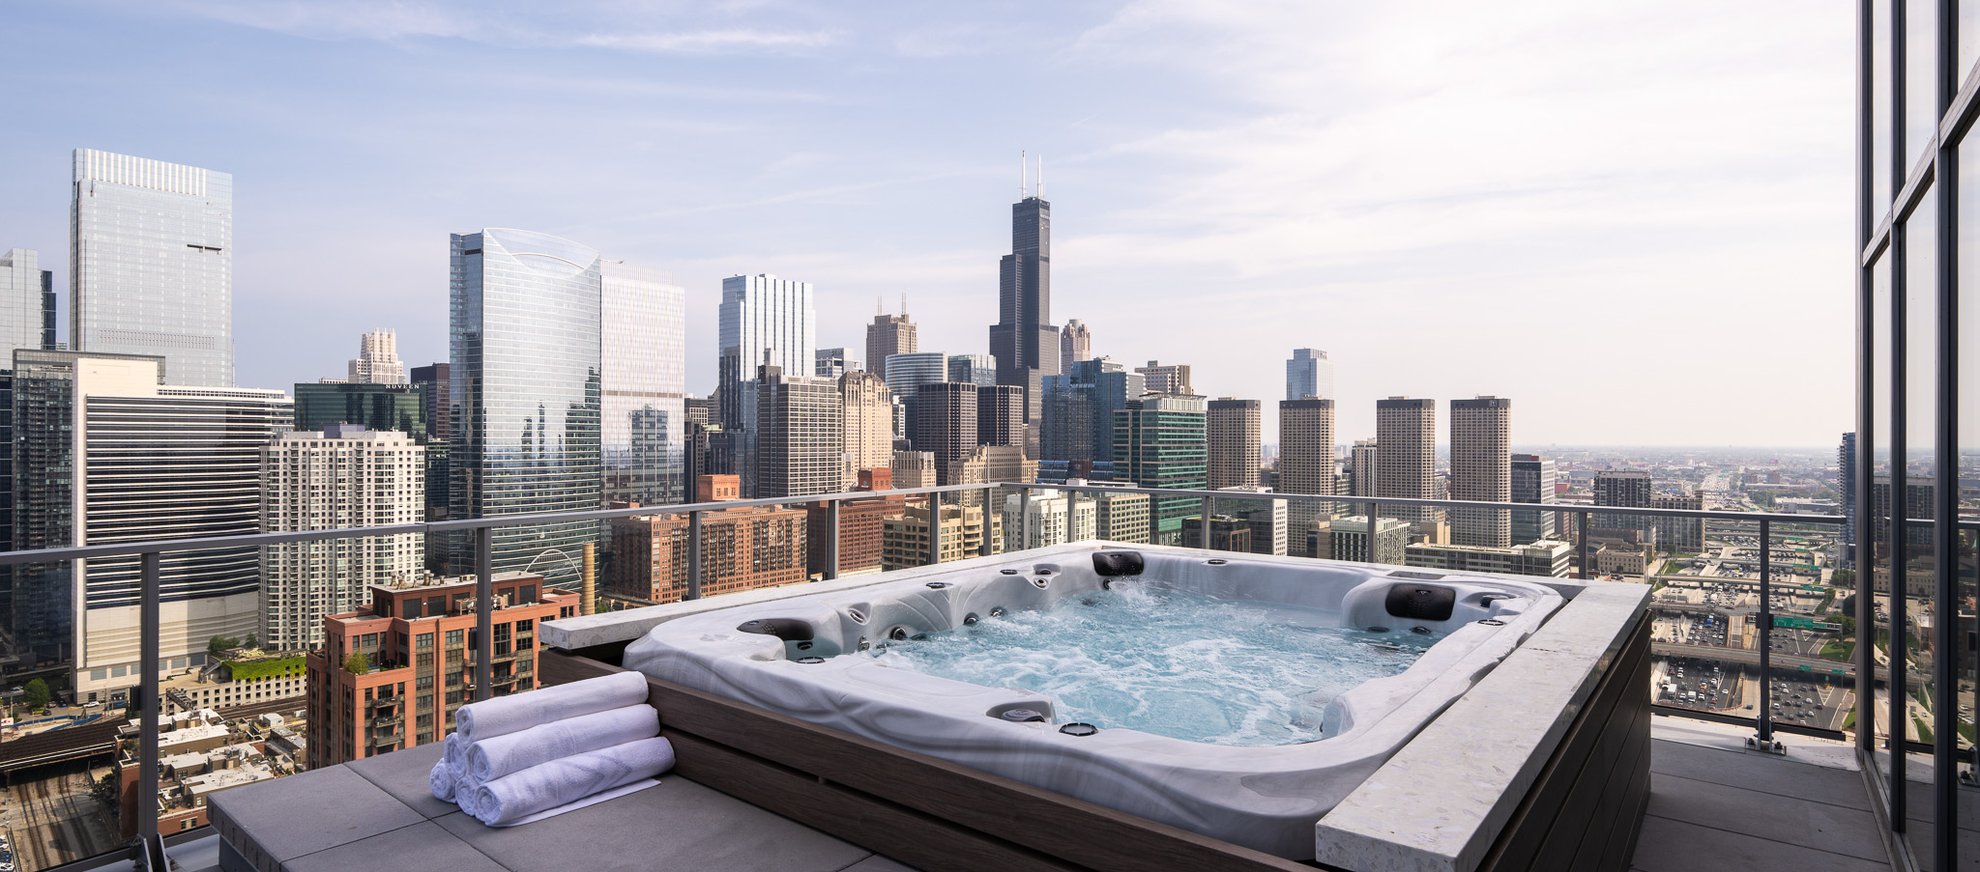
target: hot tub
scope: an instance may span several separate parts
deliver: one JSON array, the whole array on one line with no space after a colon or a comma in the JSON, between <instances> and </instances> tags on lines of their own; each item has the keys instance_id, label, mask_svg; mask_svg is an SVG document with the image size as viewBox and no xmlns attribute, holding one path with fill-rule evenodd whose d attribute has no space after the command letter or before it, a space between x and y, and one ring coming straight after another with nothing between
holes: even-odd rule
<instances>
[{"instance_id":1,"label":"hot tub","mask_svg":"<svg viewBox=\"0 0 1980 872\"><path fill-rule=\"evenodd\" d=\"M863 586L720 608L663 622L625 649L624 665L653 676L1288 858L1312 859L1316 821L1539 627L1563 600L1551 587L1510 578L1172 549L1098 546L954 568L933 567ZM1096 689L1057 683L1083 667L1104 683L1110 672L1154 682ZM1040 629L1107 627L1092 639L1042 638ZM1008 666L970 658L993 650L1013 660ZM1009 646L1028 639L1051 651L1038 654ZM1218 708L1224 693L1246 696L1244 703ZM1137 619L1151 624L1146 643L1133 632Z\"/></svg>"}]
</instances>

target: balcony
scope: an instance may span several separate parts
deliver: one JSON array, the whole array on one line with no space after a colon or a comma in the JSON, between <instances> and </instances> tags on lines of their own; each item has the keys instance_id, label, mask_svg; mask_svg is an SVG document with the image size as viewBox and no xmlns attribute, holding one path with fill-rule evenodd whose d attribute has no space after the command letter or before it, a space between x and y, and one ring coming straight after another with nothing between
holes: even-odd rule
<instances>
[{"instance_id":1,"label":"balcony","mask_svg":"<svg viewBox=\"0 0 1980 872\"><path fill-rule=\"evenodd\" d=\"M1832 516L1600 507L1600 514L1710 522L1715 546L1710 559L1653 557L1643 569L1658 589L1640 613L1645 657L1660 677L1655 689L1637 683L1628 704L1643 711L1645 790L1620 779L1588 796L1554 801L1554 816L1611 814L1613 832L1631 835L1610 847L1634 869L1901 869L1891 858L1929 824L1931 785L1917 785L1909 813L1911 835L1897 835L1880 822L1879 780L1890 778L1885 733L1863 737L1852 718L1879 715L1891 696L1877 691L1901 672L1905 688L1928 689L1931 660L1914 652L1893 662L1876 631L1891 629L1869 596L1857 600L1864 619L1849 632L1830 627L1848 588L1834 587L1826 573L1786 567L1813 537L1832 536L1842 519ZM703 751L683 751L681 770L665 779L690 790L711 831L751 833L758 856L796 856L786 868L948 869L940 850L990 852L984 856L1051 858L1069 868L1112 868L1091 846L1053 841L1052 832L1091 832L1063 825L1004 832L988 819L950 820L939 803L881 793L833 794L860 811L835 824L752 786L754 757ZM732 868L696 853L706 841L685 840L671 827L627 837L627 821L683 811L647 805L663 798L616 800L535 829L535 846L472 831L404 780L409 772L423 776L432 747L414 749L225 794L214 803L231 848L321 852L325 862L357 862L390 842L389 832L358 826L336 844L291 839L268 815L294 811L317 790L364 793L394 820L409 814L440 827L425 850L451 851L454 840L512 868L554 866L549 857L637 858ZM907 579L951 569L933 565L838 580L828 564L819 584L751 591L545 623L538 632L541 684L572 680L589 668L617 666L623 645L660 621L726 606ZM999 484L899 491L901 498L994 504L999 496L1034 491L1145 495L1203 508L1184 523L1228 522L1228 503L1247 499L1345 503L1338 513L1386 519L1412 508L1558 512L1570 519L1565 570L1576 577L1593 571L1601 544L1590 532L1591 505L1546 506L1222 492ZM975 557L949 559L955 567L1048 563L1068 545L997 555L1002 536L990 535ZM1935 773L1926 718L1901 730L1908 780ZM920 843L903 845L853 826L892 815L933 828ZM1116 820L1103 809L1032 791L1026 801L1076 820ZM963 806L999 786L935 778L922 788ZM1497 830L1462 868L1515 868ZM1444 751L1496 745L1455 739L1464 719L1453 717L1424 728ZM1409 805L1345 805L1409 831ZM1269 859L1226 851L1201 868L1281 868ZM482 674L468 685L480 697L509 687L522 676ZM1176 553L1307 566L1303 558L1249 557L1230 552L1166 549ZM851 774L813 775L807 779L843 792ZM1528 688L1499 695L1515 709L1538 697ZM663 508L672 514L718 511L736 504ZM1133 838L1122 837L1121 868L1134 868ZM1492 801L1520 805L1523 788L1510 787ZM397 697L370 700L371 711L396 712ZM805 497L805 502L873 498L861 493ZM1443 571L1412 564L1401 577L1431 577ZM371 738L371 748L397 746L401 732ZM218 851L215 840L194 838L184 850ZM670 732L693 722L662 711ZM628 516L648 509L585 513L586 517ZM1725 564L1703 576L1693 563ZM133 548L166 550L171 543L141 543ZM1881 654L1863 671L1863 650ZM395 712L374 724L401 726ZM1190 838L1161 830L1180 846ZM1028 542L1022 528L1006 534ZM1576 585L1555 575L1548 584Z\"/></svg>"}]
</instances>

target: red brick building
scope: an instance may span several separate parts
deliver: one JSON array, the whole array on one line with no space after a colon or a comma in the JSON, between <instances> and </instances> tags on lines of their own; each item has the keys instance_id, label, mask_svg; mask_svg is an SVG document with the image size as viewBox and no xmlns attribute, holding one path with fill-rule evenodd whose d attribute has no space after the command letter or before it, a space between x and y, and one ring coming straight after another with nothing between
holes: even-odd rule
<instances>
[{"instance_id":1,"label":"red brick building","mask_svg":"<svg viewBox=\"0 0 1980 872\"><path fill-rule=\"evenodd\" d=\"M882 571L884 521L890 517L899 517L906 505L903 497L882 497L868 500L846 501L839 505L839 575L843 576ZM828 503L813 503L806 506L808 518L808 561L812 574L822 574L828 563L827 550L830 546L831 509ZM888 467L858 471L859 490L882 491L891 489L891 471Z\"/></svg>"},{"instance_id":2,"label":"red brick building","mask_svg":"<svg viewBox=\"0 0 1980 872\"><path fill-rule=\"evenodd\" d=\"M702 512L702 592L704 596L807 581L806 513L801 509L778 507L742 507ZM688 519L684 514L616 519L611 524L613 563L605 585L604 597L621 607L682 601L686 597L688 574ZM741 490L735 475L706 475L696 478L696 502L713 502L735 499Z\"/></svg>"},{"instance_id":3,"label":"red brick building","mask_svg":"<svg viewBox=\"0 0 1980 872\"><path fill-rule=\"evenodd\" d=\"M307 655L308 683L309 765L312 769L442 740L452 728L455 710L473 698L474 631L476 623L473 576L464 576L372 585L369 607L325 618L325 647ZM539 622L577 614L578 595L545 589L540 574L498 573L494 578L492 685L496 696L535 688L536 662L536 627Z\"/></svg>"}]
</instances>

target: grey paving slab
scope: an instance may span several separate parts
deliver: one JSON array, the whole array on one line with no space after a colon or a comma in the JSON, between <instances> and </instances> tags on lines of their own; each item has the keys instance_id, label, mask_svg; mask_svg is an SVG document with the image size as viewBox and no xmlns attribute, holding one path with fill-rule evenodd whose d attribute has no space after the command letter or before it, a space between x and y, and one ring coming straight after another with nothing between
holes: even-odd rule
<instances>
[{"instance_id":1,"label":"grey paving slab","mask_svg":"<svg viewBox=\"0 0 1980 872\"><path fill-rule=\"evenodd\" d=\"M1684 743L1652 740L1653 795L1655 787L1654 774L1667 774L1799 799L1818 801L1868 811L1870 802L1861 773L1798 762L1791 755L1785 757L1764 753L1707 748Z\"/></svg>"},{"instance_id":2,"label":"grey paving slab","mask_svg":"<svg viewBox=\"0 0 1980 872\"><path fill-rule=\"evenodd\" d=\"M283 872L342 872L383 869L441 870L448 872L507 872L503 868L433 822L423 821L413 825L293 859L283 864ZM546 869L579 867L566 865L562 867L542 867Z\"/></svg>"},{"instance_id":3,"label":"grey paving slab","mask_svg":"<svg viewBox=\"0 0 1980 872\"><path fill-rule=\"evenodd\" d=\"M883 856L875 855L846 868L843 872L919 872L914 868Z\"/></svg>"},{"instance_id":4,"label":"grey paving slab","mask_svg":"<svg viewBox=\"0 0 1980 872\"><path fill-rule=\"evenodd\" d=\"M1744 872L1890 872L1888 863L1817 850L1812 848L1646 814L1631 867L1642 872L1695 872L1720 869Z\"/></svg>"},{"instance_id":5,"label":"grey paving slab","mask_svg":"<svg viewBox=\"0 0 1980 872\"><path fill-rule=\"evenodd\" d=\"M1887 859L1872 816L1865 811L1827 803L1806 801L1666 774L1653 775L1652 791L1647 814L1703 826L1732 830L1739 833L1875 861Z\"/></svg>"},{"instance_id":6,"label":"grey paving slab","mask_svg":"<svg viewBox=\"0 0 1980 872\"><path fill-rule=\"evenodd\" d=\"M439 743L430 743L409 749L351 762L348 768L428 819L432 819L458 812L456 804L433 798L428 783L428 774L441 757L443 746Z\"/></svg>"},{"instance_id":7,"label":"grey paving slab","mask_svg":"<svg viewBox=\"0 0 1980 872\"><path fill-rule=\"evenodd\" d=\"M424 822L425 817L345 766L338 766L214 793L209 799L209 813L224 837L233 829L248 833L265 854L277 863Z\"/></svg>"},{"instance_id":8,"label":"grey paving slab","mask_svg":"<svg viewBox=\"0 0 1980 872\"><path fill-rule=\"evenodd\" d=\"M1907 781L1906 818L1911 821L1931 822L1935 815L1935 799L1933 786L1930 782ZM1963 786L1958 793L1957 814L1958 825L1962 830L1973 831L1980 830L1980 789Z\"/></svg>"},{"instance_id":9,"label":"grey paving slab","mask_svg":"<svg viewBox=\"0 0 1980 872\"><path fill-rule=\"evenodd\" d=\"M690 869L699 872L739 872L774 869L783 872L837 872L874 855L865 850L683 778L664 776L659 786L542 821L518 827L491 829L460 813L440 818L435 822L507 869L522 872L571 868L578 857L587 872L643 872L654 869Z\"/></svg>"}]
</instances>

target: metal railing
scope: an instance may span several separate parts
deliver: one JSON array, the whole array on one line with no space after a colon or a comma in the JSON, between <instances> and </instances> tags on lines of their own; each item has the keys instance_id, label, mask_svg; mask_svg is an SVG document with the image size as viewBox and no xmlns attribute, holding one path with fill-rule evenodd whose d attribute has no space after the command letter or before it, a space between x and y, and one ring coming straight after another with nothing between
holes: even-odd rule
<instances>
[{"instance_id":1,"label":"metal railing","mask_svg":"<svg viewBox=\"0 0 1980 872\"><path fill-rule=\"evenodd\" d=\"M828 520L824 565L807 568L826 580L838 577L840 569L840 507L845 502L924 497L928 513L927 562L940 563L944 558L942 512L945 497L980 497L982 507L980 556L1001 550L992 520L998 492L1025 494L1037 491L1149 495L1151 528L1158 513L1153 498L1196 498L1200 508L1196 521L1204 548L1212 545L1211 521L1219 503L1269 501L1359 507L1370 521L1371 540L1383 509L1420 508L1547 513L1575 518L1576 576L1590 576L1591 515L1634 519L1689 519L1757 525L1760 603L1759 652L1761 698L1753 719L1656 705L1664 713L1753 725L1758 741L1772 742L1778 728L1770 711L1773 547L1777 524L1841 528L1843 516L1601 506L1575 504L1496 502L1196 489L1170 489L1088 484L976 483L958 485L776 497L571 512L546 512L386 526L106 544L0 553L0 567L107 557L139 557L141 578L140 645L141 680L132 706L142 723L153 723L164 712L158 688L160 555L220 549L408 534L473 536L476 636L473 670L473 699L487 699L493 692L493 530L550 523L684 515L688 518L685 599L700 599L704 592L702 533L704 513L751 507L824 504ZM158 735L156 729L141 729L139 790L148 798L157 794ZM157 814L151 802L138 802L143 817L137 827L141 842L157 835ZM1031 540L1027 511L1015 512L1016 529L1006 531L1019 546ZM1871 663L1868 653L1858 652L1857 662L1866 667ZM1826 732L1788 727L1798 732Z\"/></svg>"}]
</instances>

